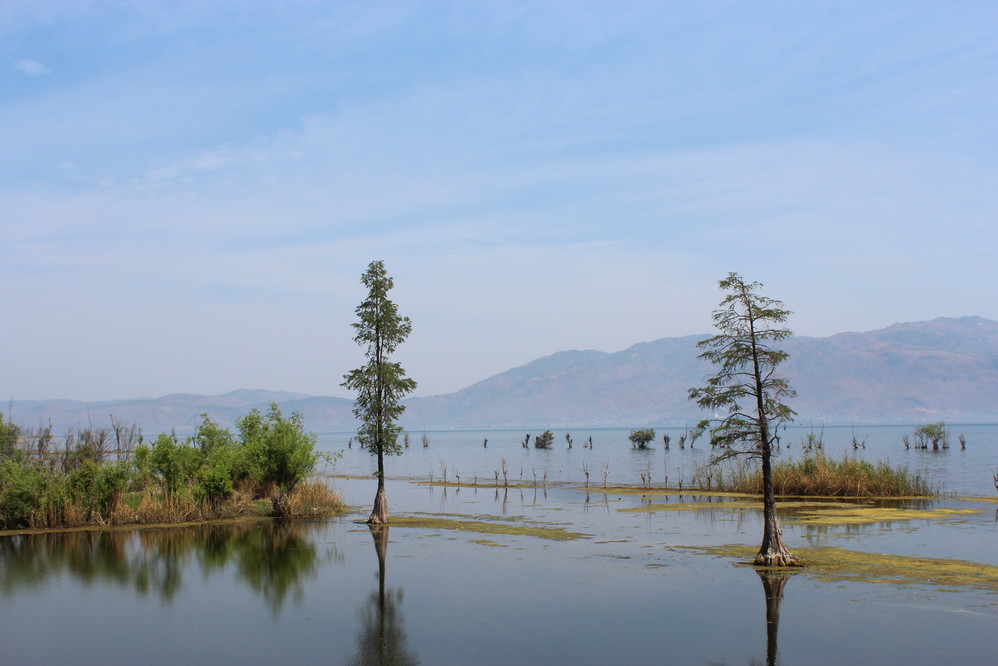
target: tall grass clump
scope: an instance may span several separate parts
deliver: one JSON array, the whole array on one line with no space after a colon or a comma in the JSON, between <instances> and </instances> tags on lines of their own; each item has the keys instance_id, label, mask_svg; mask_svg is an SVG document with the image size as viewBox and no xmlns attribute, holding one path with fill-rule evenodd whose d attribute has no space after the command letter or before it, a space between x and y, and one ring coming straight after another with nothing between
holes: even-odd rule
<instances>
[{"instance_id":1,"label":"tall grass clump","mask_svg":"<svg viewBox=\"0 0 998 666\"><path fill-rule=\"evenodd\" d=\"M937 494L927 480L917 473L913 475L904 467L893 467L882 461L875 464L867 461L848 457L838 460L818 455L798 460L778 461L773 466L775 494L785 496L874 497L896 497L929 496ZM762 472L743 466L737 466L728 470L724 476L718 475L714 482L715 489L750 494L762 494Z\"/></svg>"}]
</instances>

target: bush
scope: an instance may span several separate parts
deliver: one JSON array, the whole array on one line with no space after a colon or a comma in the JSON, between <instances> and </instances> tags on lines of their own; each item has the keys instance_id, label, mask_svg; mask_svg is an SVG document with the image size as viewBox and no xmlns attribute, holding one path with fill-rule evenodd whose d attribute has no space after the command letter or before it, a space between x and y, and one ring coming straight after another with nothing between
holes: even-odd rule
<instances>
[{"instance_id":1,"label":"bush","mask_svg":"<svg viewBox=\"0 0 998 666\"><path fill-rule=\"evenodd\" d=\"M249 477L262 487L272 484L277 487L277 496L273 498L275 514L287 515L285 496L315 470L320 456L314 451L316 440L315 435L304 432L302 413L296 412L286 419L274 402L266 415L255 409L237 421L242 440L239 456Z\"/></svg>"},{"instance_id":2,"label":"bush","mask_svg":"<svg viewBox=\"0 0 998 666\"><path fill-rule=\"evenodd\" d=\"M178 444L173 437L164 433L159 435L153 446L149 458L152 470L159 478L167 495L172 495L185 485L193 480L197 471L201 465L202 460L198 450L186 444Z\"/></svg>"},{"instance_id":3,"label":"bush","mask_svg":"<svg viewBox=\"0 0 998 666\"><path fill-rule=\"evenodd\" d=\"M931 424L926 424L915 429L914 434L916 444L915 448L927 449L930 443L933 450L937 450L941 447L945 449L949 447L949 434L943 422Z\"/></svg>"},{"instance_id":4,"label":"bush","mask_svg":"<svg viewBox=\"0 0 998 666\"><path fill-rule=\"evenodd\" d=\"M551 447L553 443L554 437L553 432L546 430L535 438L535 448L547 449Z\"/></svg>"},{"instance_id":5,"label":"bush","mask_svg":"<svg viewBox=\"0 0 998 666\"><path fill-rule=\"evenodd\" d=\"M635 448L643 449L647 448L647 444L655 439L655 433L654 429L637 429L630 432L629 439L632 443L632 447Z\"/></svg>"},{"instance_id":6,"label":"bush","mask_svg":"<svg viewBox=\"0 0 998 666\"><path fill-rule=\"evenodd\" d=\"M6 423L2 414L0 414L0 462L17 457L18 451L17 445L20 432L19 428L15 425Z\"/></svg>"},{"instance_id":7,"label":"bush","mask_svg":"<svg viewBox=\"0 0 998 666\"><path fill-rule=\"evenodd\" d=\"M13 460L6 460L0 466L0 522L4 529L18 529L32 526L34 522L33 518L39 507L39 500L44 494L44 480L35 468L29 465L25 465Z\"/></svg>"},{"instance_id":8,"label":"bush","mask_svg":"<svg viewBox=\"0 0 998 666\"><path fill-rule=\"evenodd\" d=\"M69 475L69 485L73 500L85 511L84 522L108 522L117 508L127 484L129 475L127 465L120 463L106 463L102 465L92 461L86 461Z\"/></svg>"}]
</instances>

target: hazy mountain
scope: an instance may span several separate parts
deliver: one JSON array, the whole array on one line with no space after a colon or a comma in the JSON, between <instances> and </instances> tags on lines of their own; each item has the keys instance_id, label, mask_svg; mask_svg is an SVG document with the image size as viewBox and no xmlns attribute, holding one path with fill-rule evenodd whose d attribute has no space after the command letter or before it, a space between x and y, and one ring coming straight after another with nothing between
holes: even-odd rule
<instances>
[{"instance_id":1,"label":"hazy mountain","mask_svg":"<svg viewBox=\"0 0 998 666\"><path fill-rule=\"evenodd\" d=\"M799 394L792 404L803 422L902 422L934 420L990 420L998 418L998 323L975 316L894 325L885 329L863 333L843 333L825 338L793 337L783 345L791 355L783 370ZM712 369L696 359L696 342L707 336L686 336L638 344L619 352L577 351L556 353L503 373L452 394L410 400L406 414L409 427L454 426L638 426L648 424L683 424L703 417L687 399L688 387L699 385Z\"/></svg>"},{"instance_id":2,"label":"hazy mountain","mask_svg":"<svg viewBox=\"0 0 998 666\"><path fill-rule=\"evenodd\" d=\"M783 343L791 358L782 368L799 395L792 403L804 423L823 421L845 423L902 422L937 420L998 420L998 323L975 316L898 324L872 332L839 334L824 338L793 337ZM700 384L711 369L696 359L696 342L707 336L687 336L640 343L620 352L566 351L547 356L489 378L452 394L409 399L402 424L413 430L456 427L631 426L693 422L702 416L686 398L689 387ZM30 426L51 421L57 432L71 426L108 424L110 413L125 423L139 423L146 433L193 429L204 411L221 424L228 425L254 407L262 409L276 401L285 412L302 411L309 429L317 431L353 429L352 400L282 392L238 390L218 397L176 394L159 398L86 403L61 400L14 402L13 422Z\"/></svg>"},{"instance_id":3,"label":"hazy mountain","mask_svg":"<svg viewBox=\"0 0 998 666\"><path fill-rule=\"evenodd\" d=\"M238 418L254 408L266 410L272 402L277 402L285 413L302 410L310 429L347 429L353 427L352 401L341 398L320 398L297 393L239 389L223 395L211 396L188 394L172 394L158 398L147 398L93 402L85 402L66 400L14 401L12 412L13 422L23 426L34 426L51 423L55 432L61 434L68 428L93 426L102 427L109 425L111 415L123 423L140 425L146 435L172 431L191 432L201 420L201 413L208 413L214 421L230 428Z\"/></svg>"}]
</instances>

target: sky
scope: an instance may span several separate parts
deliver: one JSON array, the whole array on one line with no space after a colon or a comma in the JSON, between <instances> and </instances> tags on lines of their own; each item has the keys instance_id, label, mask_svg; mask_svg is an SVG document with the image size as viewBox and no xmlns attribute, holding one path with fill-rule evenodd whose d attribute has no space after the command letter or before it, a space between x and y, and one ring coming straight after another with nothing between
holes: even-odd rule
<instances>
[{"instance_id":1,"label":"sky","mask_svg":"<svg viewBox=\"0 0 998 666\"><path fill-rule=\"evenodd\" d=\"M342 375L365 362L350 325L365 293L359 279L371 260L382 260L396 284L390 296L412 321L413 333L395 354L425 395L451 392L542 356L571 348L618 351L645 340L709 332L720 279L736 271L793 312L788 324L798 335L823 336L945 316L998 316L998 2L735 2L299 1L97 2L0 0L0 395L5 401L62 398L88 401L256 388L348 397Z\"/></svg>"}]
</instances>

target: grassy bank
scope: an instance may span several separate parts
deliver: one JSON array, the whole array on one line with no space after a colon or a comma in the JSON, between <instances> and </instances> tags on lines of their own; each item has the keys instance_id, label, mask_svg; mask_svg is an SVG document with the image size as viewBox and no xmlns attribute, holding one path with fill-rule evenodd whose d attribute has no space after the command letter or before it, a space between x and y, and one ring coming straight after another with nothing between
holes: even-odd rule
<instances>
[{"instance_id":1,"label":"grassy bank","mask_svg":"<svg viewBox=\"0 0 998 666\"><path fill-rule=\"evenodd\" d=\"M904 467L893 467L883 462L875 463L848 457L838 460L819 455L798 460L778 461L773 464L774 492L781 496L875 497L897 497L930 496L937 494L926 479L917 473L913 475ZM738 493L763 494L762 471L755 465L740 464L732 467L701 471L695 480L696 487Z\"/></svg>"},{"instance_id":2,"label":"grassy bank","mask_svg":"<svg viewBox=\"0 0 998 666\"><path fill-rule=\"evenodd\" d=\"M238 437L204 417L194 436L181 440L174 435L161 434L149 445L136 427L107 430L88 429L69 432L57 447L49 428L26 432L0 419L0 529L62 528L86 526L188 522L268 513L285 517L310 516L337 511L343 507L337 495L313 476L320 461L327 458L314 450L315 437L303 431L300 414L285 418L274 404L266 415L254 410L237 422Z\"/></svg>"}]
</instances>

